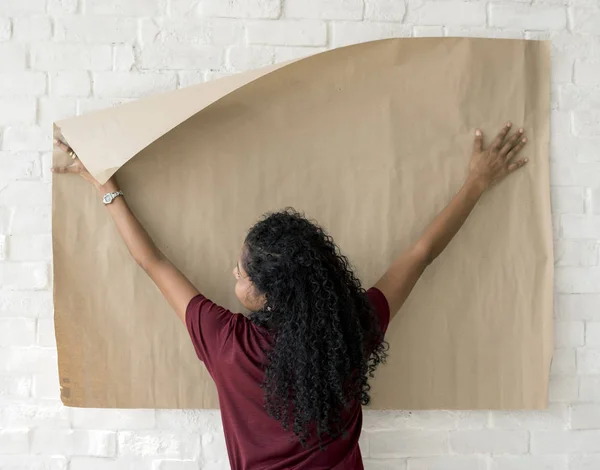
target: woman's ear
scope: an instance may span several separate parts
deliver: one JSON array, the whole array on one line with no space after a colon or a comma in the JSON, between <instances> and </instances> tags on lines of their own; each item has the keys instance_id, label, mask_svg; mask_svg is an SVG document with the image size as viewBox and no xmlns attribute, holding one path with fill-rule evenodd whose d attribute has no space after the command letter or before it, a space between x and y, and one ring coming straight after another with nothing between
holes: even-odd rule
<instances>
[{"instance_id":1,"label":"woman's ear","mask_svg":"<svg viewBox=\"0 0 600 470\"><path fill-rule=\"evenodd\" d=\"M246 291L246 302L253 307L251 310L257 311L263 308L266 303L266 296L263 294L259 294L256 288L253 283L250 283Z\"/></svg>"},{"instance_id":2,"label":"woman's ear","mask_svg":"<svg viewBox=\"0 0 600 470\"><path fill-rule=\"evenodd\" d=\"M263 294L261 294L257 296L257 303L261 309L264 308L265 304L267 303L266 300L266 296ZM270 310L270 307L267 307L267 310Z\"/></svg>"}]
</instances>

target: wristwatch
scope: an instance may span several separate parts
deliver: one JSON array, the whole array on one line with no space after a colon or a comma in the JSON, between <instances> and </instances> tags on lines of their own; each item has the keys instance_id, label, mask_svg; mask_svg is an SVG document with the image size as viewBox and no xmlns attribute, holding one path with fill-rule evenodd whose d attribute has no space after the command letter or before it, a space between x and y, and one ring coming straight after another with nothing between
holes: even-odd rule
<instances>
[{"instance_id":1,"label":"wristwatch","mask_svg":"<svg viewBox=\"0 0 600 470\"><path fill-rule=\"evenodd\" d=\"M124 191L120 190L116 192L111 192L104 195L103 198L103 202L106 206L107 205L113 202L116 198L120 196L124 196L123 192Z\"/></svg>"}]
</instances>

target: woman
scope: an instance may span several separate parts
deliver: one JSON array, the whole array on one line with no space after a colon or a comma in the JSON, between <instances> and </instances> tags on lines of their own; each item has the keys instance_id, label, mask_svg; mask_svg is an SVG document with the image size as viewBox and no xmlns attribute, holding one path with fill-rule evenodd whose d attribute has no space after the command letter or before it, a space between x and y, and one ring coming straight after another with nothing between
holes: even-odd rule
<instances>
[{"instance_id":1,"label":"woman","mask_svg":"<svg viewBox=\"0 0 600 470\"><path fill-rule=\"evenodd\" d=\"M217 386L229 458L233 470L326 469L351 470L363 468L358 442L362 423L361 405L369 403L369 379L378 365L386 359L386 345L383 338L389 322L402 305L425 269L444 249L462 225L485 190L526 163L527 159L513 160L526 143L522 128L509 137L511 125L507 123L488 148L484 149L482 131L476 130L469 175L462 188L413 245L396 260L374 287L365 291L330 236L317 225L291 209L269 214L249 230L233 273L236 279L235 292L241 303L251 312L248 317L234 314L208 300L163 255L129 209L114 177L103 186L94 180L71 149L60 141L55 143L74 158L72 165L53 168L53 172L79 174L98 189L133 258L153 280L187 328L198 356L203 361Z\"/></svg>"}]
</instances>

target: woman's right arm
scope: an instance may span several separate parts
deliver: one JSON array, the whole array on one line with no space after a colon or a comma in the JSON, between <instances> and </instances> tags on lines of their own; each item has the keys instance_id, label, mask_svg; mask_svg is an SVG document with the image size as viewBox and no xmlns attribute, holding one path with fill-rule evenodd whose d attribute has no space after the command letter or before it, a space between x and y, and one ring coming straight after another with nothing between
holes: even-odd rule
<instances>
[{"instance_id":1,"label":"woman's right arm","mask_svg":"<svg viewBox=\"0 0 600 470\"><path fill-rule=\"evenodd\" d=\"M375 285L384 295L388 301L391 319L401 307L427 267L446 247L462 226L485 190L526 163L527 159L513 160L526 143L522 128L511 137L507 139L511 126L508 122L487 149L483 149L483 136L480 130L476 131L473 153L470 166L470 174L463 186L450 202L426 229L419 239L396 259L379 281Z\"/></svg>"},{"instance_id":2,"label":"woman's right arm","mask_svg":"<svg viewBox=\"0 0 600 470\"><path fill-rule=\"evenodd\" d=\"M145 271L162 293L180 319L185 323L185 315L188 304L199 293L195 286L163 255L141 224L132 212L123 197L118 197L106 206L115 225L134 260ZM119 191L119 187L114 177L102 186L95 180L68 146L62 142L56 141L57 147L73 156L73 161L69 166L55 167L51 170L56 173L67 173L80 175L97 189L99 194L99 205L101 197L105 194Z\"/></svg>"}]
</instances>

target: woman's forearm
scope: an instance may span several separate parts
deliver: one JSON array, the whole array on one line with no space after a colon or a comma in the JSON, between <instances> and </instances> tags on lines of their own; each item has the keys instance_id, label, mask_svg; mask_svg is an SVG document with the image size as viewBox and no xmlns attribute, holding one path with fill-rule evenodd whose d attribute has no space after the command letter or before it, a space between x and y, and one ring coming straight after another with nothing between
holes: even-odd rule
<instances>
[{"instance_id":1,"label":"woman's forearm","mask_svg":"<svg viewBox=\"0 0 600 470\"><path fill-rule=\"evenodd\" d=\"M106 206L121 236L133 258L142 268L146 269L152 263L160 260L163 256L151 238L130 209L124 197L117 197L114 201ZM104 185L98 188L102 195L109 192L115 192L120 189L114 177Z\"/></svg>"},{"instance_id":2,"label":"woman's forearm","mask_svg":"<svg viewBox=\"0 0 600 470\"><path fill-rule=\"evenodd\" d=\"M474 177L469 177L465 183L448 205L444 208L427 228L418 242L419 248L422 252L426 253L427 264L430 264L446 247L462 226L485 190L486 186L484 182Z\"/></svg>"}]
</instances>

